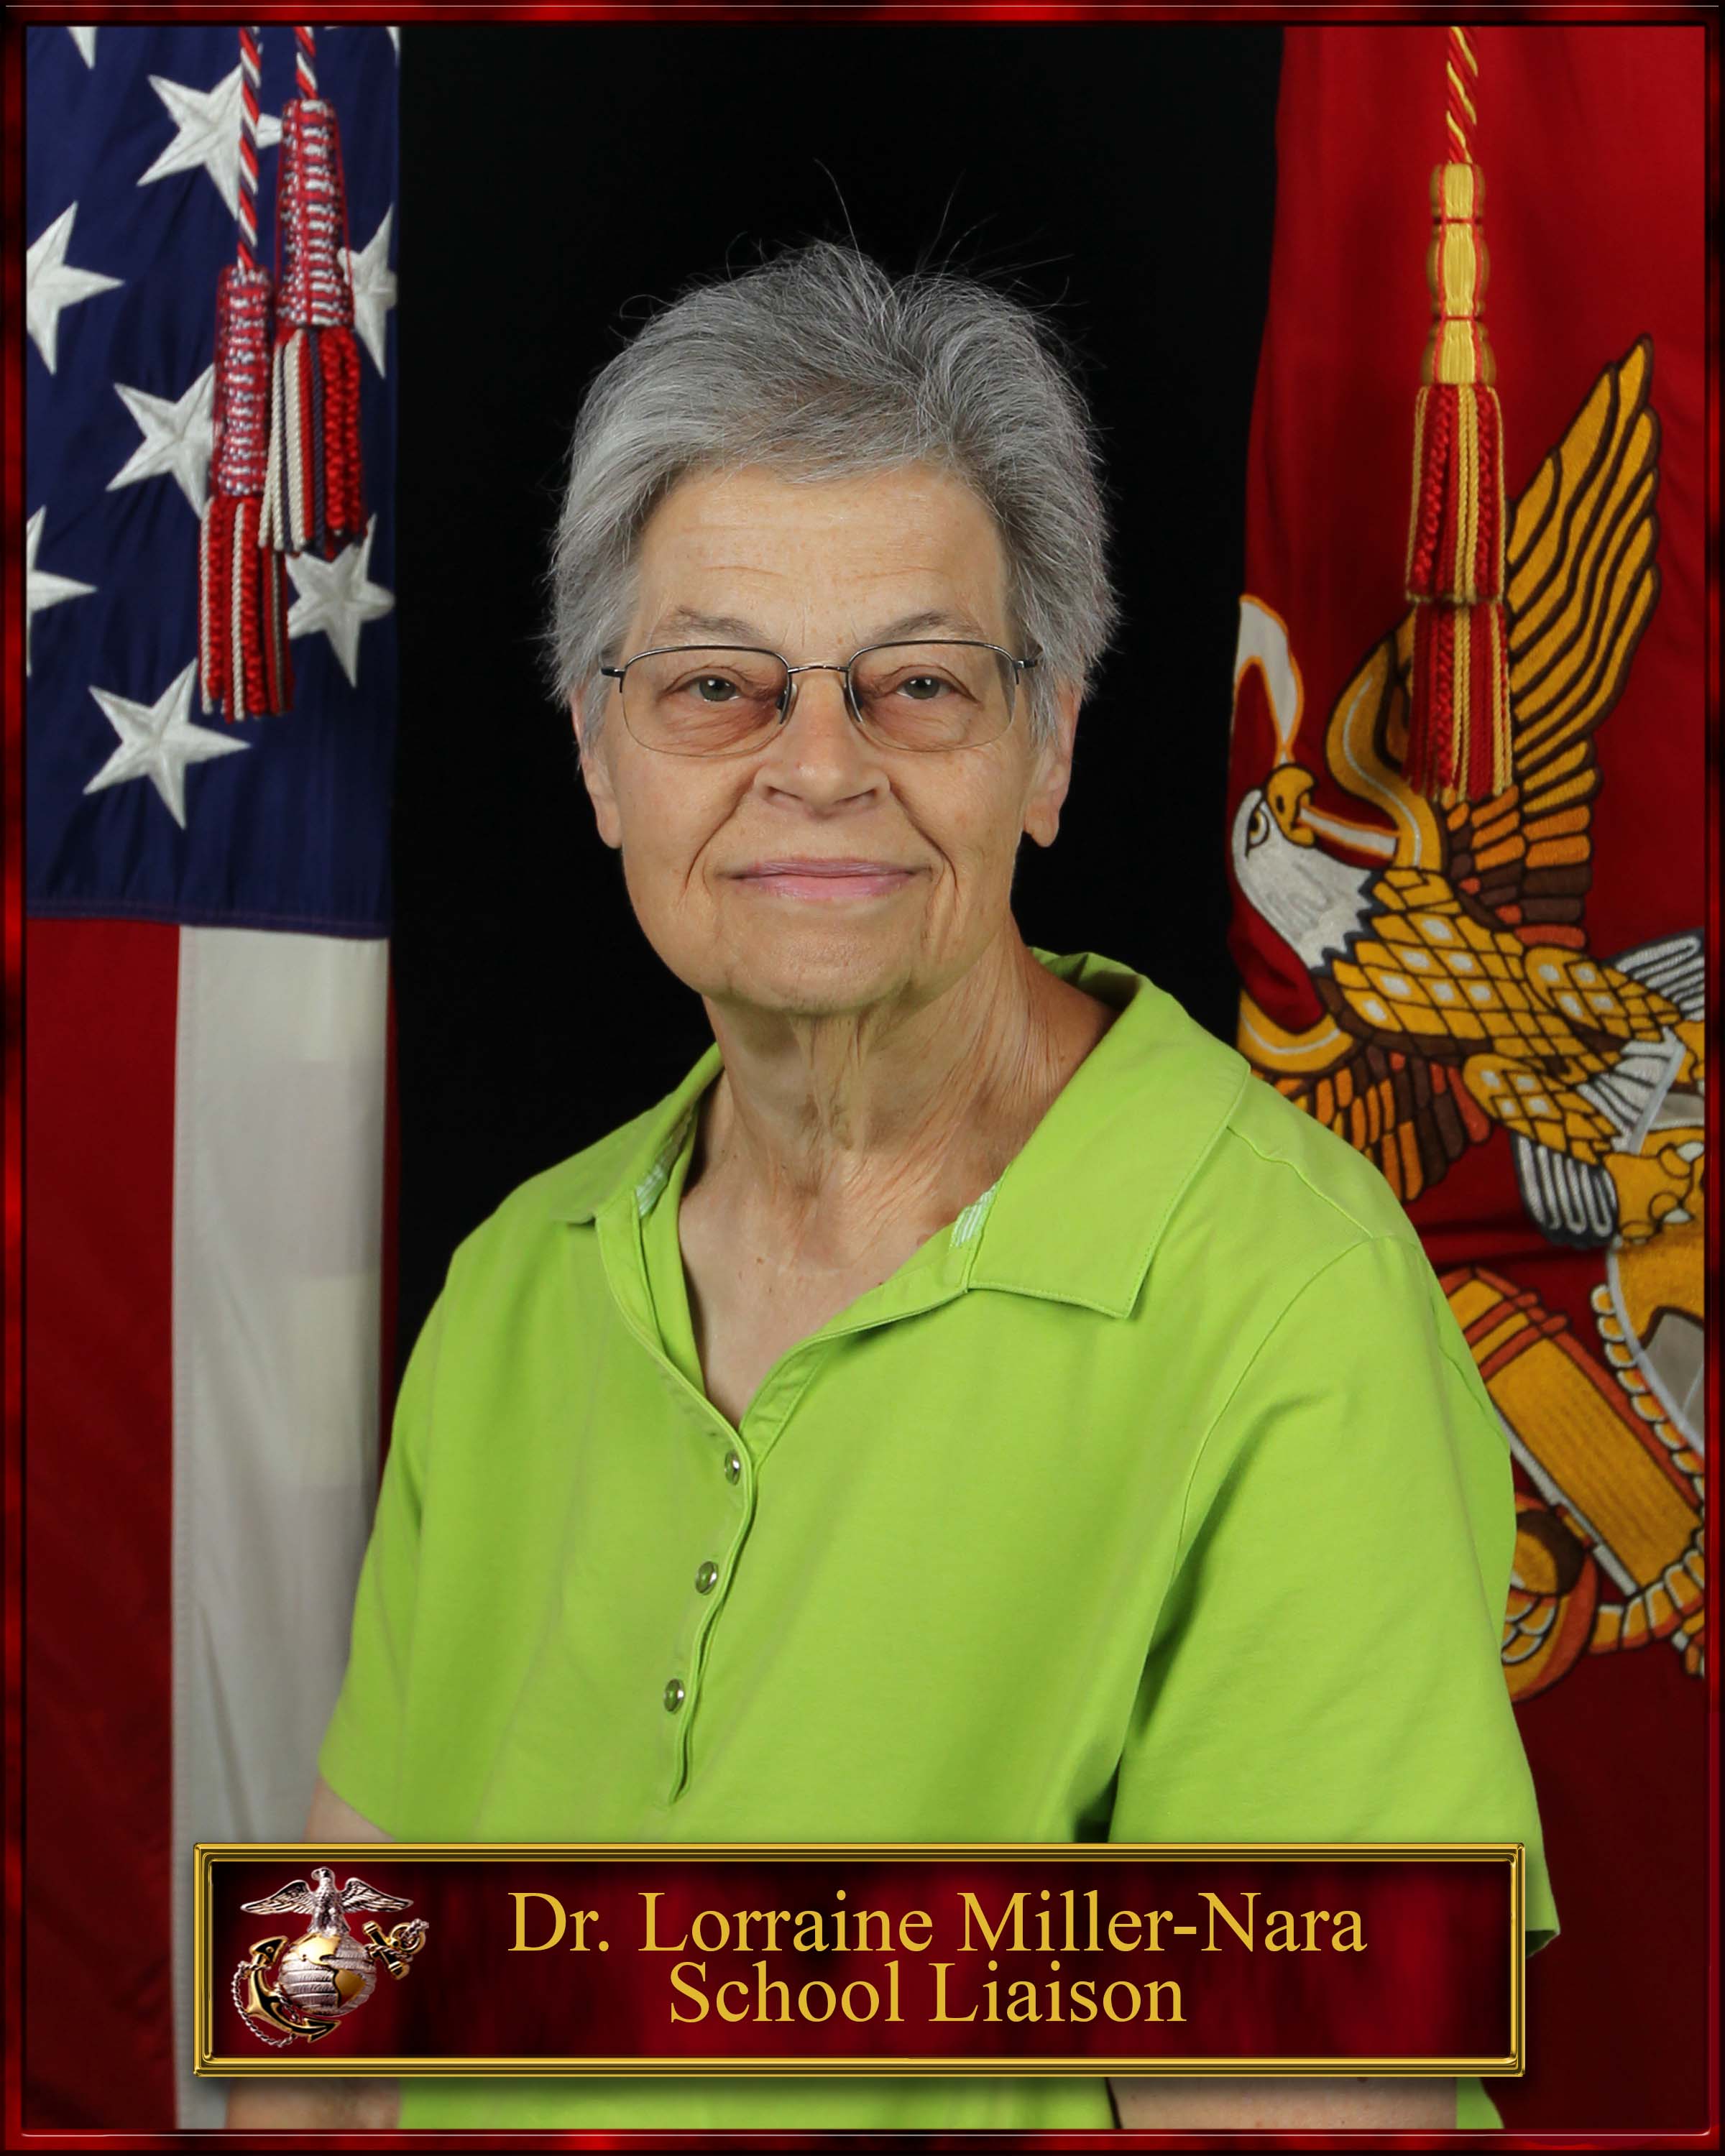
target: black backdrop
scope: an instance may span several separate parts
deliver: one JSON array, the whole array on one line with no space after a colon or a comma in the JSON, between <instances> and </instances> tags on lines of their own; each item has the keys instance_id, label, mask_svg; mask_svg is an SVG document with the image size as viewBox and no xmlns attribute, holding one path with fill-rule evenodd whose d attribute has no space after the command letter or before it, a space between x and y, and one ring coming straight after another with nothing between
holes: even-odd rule
<instances>
[{"instance_id":1,"label":"black backdrop","mask_svg":"<svg viewBox=\"0 0 1725 2156\"><path fill-rule=\"evenodd\" d=\"M400 275L403 305L398 617L402 649L394 958L401 1135L399 1362L418 1334L454 1245L518 1183L642 1110L675 1083L711 1038L700 1000L668 973L634 922L617 855L600 844L573 762L568 719L544 697L535 659L546 550L568 433L587 382L643 319L688 283L809 238L850 236L896 274L930 254L1048 303L1081 347L1108 457L1126 624L1079 721L1073 782L1055 848L1023 847L1014 906L1025 939L1046 949L1100 951L1147 972L1213 1030L1231 1039L1236 984L1226 951L1223 801L1250 409L1268 277L1280 32L1251 24L842 23L795 18L768 23L416 24L403 37Z\"/></svg>"}]
</instances>

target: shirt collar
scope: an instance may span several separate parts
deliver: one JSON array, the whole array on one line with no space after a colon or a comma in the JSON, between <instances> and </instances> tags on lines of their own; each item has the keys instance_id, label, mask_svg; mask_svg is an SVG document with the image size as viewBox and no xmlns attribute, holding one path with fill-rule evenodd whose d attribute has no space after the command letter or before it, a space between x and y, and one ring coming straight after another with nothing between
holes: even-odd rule
<instances>
[{"instance_id":1,"label":"shirt collar","mask_svg":"<svg viewBox=\"0 0 1725 2156\"><path fill-rule=\"evenodd\" d=\"M722 1066L721 1052L714 1042L676 1088L650 1109L553 1169L543 1178L552 1219L578 1224L587 1223L631 1192L638 1213L648 1210L680 1147L685 1121Z\"/></svg>"},{"instance_id":2,"label":"shirt collar","mask_svg":"<svg viewBox=\"0 0 1725 2156\"><path fill-rule=\"evenodd\" d=\"M1033 947L1033 955L1059 977L1119 1007L1120 1015L1073 1075L997 1183L958 1217L952 1239L970 1252L964 1285L1065 1301L1121 1317L1133 1308L1157 1245L1180 1197L1223 1131L1250 1074L1243 1058L1194 1021L1172 997L1126 965L1094 953L1054 954ZM680 1148L688 1118L722 1065L716 1043L661 1102L546 1176L552 1218L579 1224L626 1201L639 1214L649 1209Z\"/></svg>"},{"instance_id":3,"label":"shirt collar","mask_svg":"<svg viewBox=\"0 0 1725 2156\"><path fill-rule=\"evenodd\" d=\"M1154 1250L1179 1199L1224 1127L1250 1075L1242 1056L1200 1027L1171 996L1122 963L1089 952L1059 957L1038 950L1033 954L1062 978L1121 1007L1121 1014L1074 1075L995 1185L967 1284L1076 1302L1117 1317L1134 1306Z\"/></svg>"}]
</instances>

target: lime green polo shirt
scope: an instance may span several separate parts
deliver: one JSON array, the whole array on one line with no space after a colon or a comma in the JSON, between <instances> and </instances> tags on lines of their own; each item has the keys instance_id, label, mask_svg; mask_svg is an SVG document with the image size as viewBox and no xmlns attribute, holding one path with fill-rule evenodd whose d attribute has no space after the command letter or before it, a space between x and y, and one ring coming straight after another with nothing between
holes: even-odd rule
<instances>
[{"instance_id":1,"label":"lime green polo shirt","mask_svg":"<svg viewBox=\"0 0 1725 2156\"><path fill-rule=\"evenodd\" d=\"M1558 1932L1535 1796L1498 1656L1515 1529L1509 1454L1491 1401L1404 1213L1374 1167L1278 1095L1144 977L1101 956L1034 956L1120 1013L1002 1175L893 1274L780 1356L735 1428L704 1394L675 1225L701 1099L721 1068L716 1046L652 1110L519 1188L459 1245L407 1368L353 1620L351 1661L318 1763L334 1790L394 1839L618 1840L1518 1840L1527 1844L1529 1951ZM1066 2129L1114 2123L1101 2077L408 2079L401 2123L410 2128ZM1461 2083L1458 2124L1497 2123L1477 2081Z\"/></svg>"}]
</instances>

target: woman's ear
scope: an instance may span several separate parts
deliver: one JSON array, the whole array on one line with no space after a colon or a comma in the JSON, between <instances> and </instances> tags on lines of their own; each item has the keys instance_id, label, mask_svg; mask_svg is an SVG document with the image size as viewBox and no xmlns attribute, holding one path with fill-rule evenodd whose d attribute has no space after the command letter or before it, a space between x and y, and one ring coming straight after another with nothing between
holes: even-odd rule
<instances>
[{"instance_id":1,"label":"woman's ear","mask_svg":"<svg viewBox=\"0 0 1725 2156\"><path fill-rule=\"evenodd\" d=\"M1060 811L1070 785L1074 744L1081 694L1076 685L1062 682L1056 685L1056 716L1054 737L1039 747L1023 816L1023 830L1045 849L1052 844L1058 832Z\"/></svg>"},{"instance_id":2,"label":"woman's ear","mask_svg":"<svg viewBox=\"0 0 1725 2156\"><path fill-rule=\"evenodd\" d=\"M583 723L582 698L578 690L570 698L570 711L583 778L593 805L599 835L606 845L621 849L620 824L603 740L593 742Z\"/></svg>"}]
</instances>

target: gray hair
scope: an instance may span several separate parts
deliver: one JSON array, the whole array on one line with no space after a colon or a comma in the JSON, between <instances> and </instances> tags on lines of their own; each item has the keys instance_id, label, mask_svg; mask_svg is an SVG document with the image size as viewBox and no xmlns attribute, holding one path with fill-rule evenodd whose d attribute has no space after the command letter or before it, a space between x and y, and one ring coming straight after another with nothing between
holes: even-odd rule
<instances>
[{"instance_id":1,"label":"gray hair","mask_svg":"<svg viewBox=\"0 0 1725 2156\"><path fill-rule=\"evenodd\" d=\"M617 663L636 601L636 541L655 506L682 478L757 465L801 481L871 474L921 462L947 470L968 484L993 515L1003 545L1014 633L1047 654L1027 675L1032 739L1053 737L1059 681L1086 692L1120 619L1106 558L1110 537L1100 445L1066 339L1038 310L983 283L944 270L917 270L898 281L854 247L818 239L726 280L696 285L646 323L591 382L575 426L548 581L552 608L543 647L552 690L561 703L580 691L593 739L605 708L599 665Z\"/></svg>"}]
</instances>

